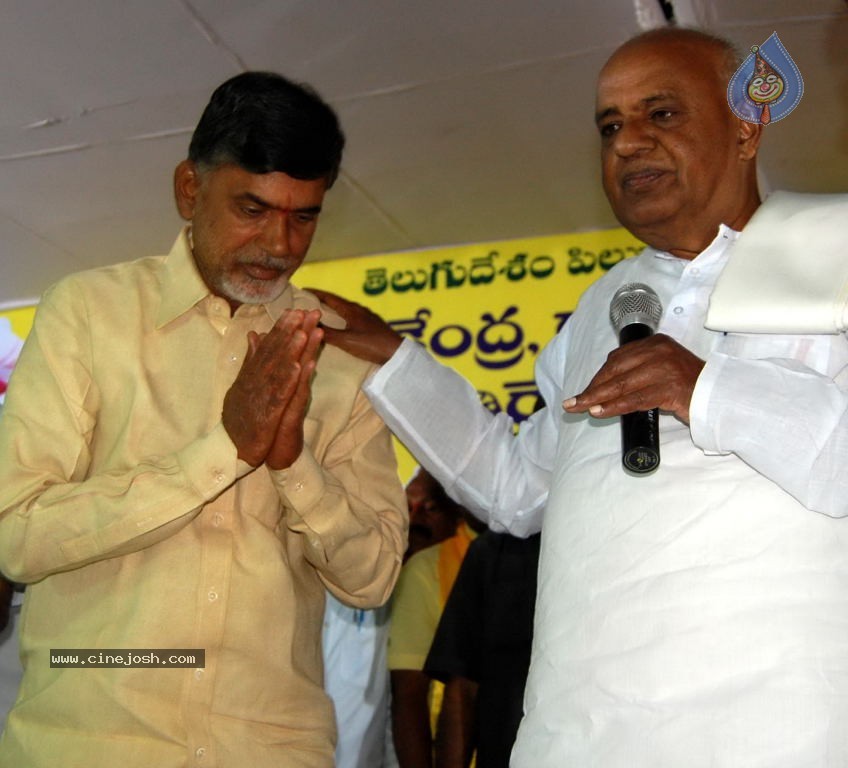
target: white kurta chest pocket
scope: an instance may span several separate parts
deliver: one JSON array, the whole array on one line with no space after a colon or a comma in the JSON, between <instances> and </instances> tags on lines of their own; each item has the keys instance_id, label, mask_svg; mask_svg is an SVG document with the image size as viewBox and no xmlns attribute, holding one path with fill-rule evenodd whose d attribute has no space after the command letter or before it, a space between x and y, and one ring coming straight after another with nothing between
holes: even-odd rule
<instances>
[{"instance_id":1,"label":"white kurta chest pocket","mask_svg":"<svg viewBox=\"0 0 848 768\"><path fill-rule=\"evenodd\" d=\"M848 364L848 342L843 334L840 344L833 344L833 336L821 335L785 335L728 333L720 340L716 351L741 359L769 359L794 360L824 375L834 376Z\"/></svg>"}]
</instances>

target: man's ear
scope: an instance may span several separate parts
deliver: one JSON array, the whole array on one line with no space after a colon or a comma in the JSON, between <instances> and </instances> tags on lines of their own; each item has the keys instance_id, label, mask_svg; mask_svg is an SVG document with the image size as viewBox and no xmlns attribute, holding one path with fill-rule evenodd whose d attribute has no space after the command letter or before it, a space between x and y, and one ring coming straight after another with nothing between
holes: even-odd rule
<instances>
[{"instance_id":1,"label":"man's ear","mask_svg":"<svg viewBox=\"0 0 848 768\"><path fill-rule=\"evenodd\" d=\"M738 122L737 133L737 138L740 154L740 159L745 160L751 160L755 158L757 153L762 135L763 128L762 124L749 122L737 118Z\"/></svg>"},{"instance_id":2,"label":"man's ear","mask_svg":"<svg viewBox=\"0 0 848 768\"><path fill-rule=\"evenodd\" d=\"M176 205L180 216L187 221L191 221L194 216L195 207L200 184L200 177L195 165L191 160L185 159L177 165L174 172L174 190Z\"/></svg>"}]
</instances>

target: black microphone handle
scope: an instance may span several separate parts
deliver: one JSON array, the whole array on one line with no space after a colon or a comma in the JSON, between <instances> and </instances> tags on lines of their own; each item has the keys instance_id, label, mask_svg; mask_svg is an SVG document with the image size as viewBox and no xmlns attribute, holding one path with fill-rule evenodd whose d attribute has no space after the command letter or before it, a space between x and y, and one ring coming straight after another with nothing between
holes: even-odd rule
<instances>
[{"instance_id":1,"label":"black microphone handle","mask_svg":"<svg viewBox=\"0 0 848 768\"><path fill-rule=\"evenodd\" d=\"M658 424L659 414L657 408L646 411L641 411L621 415L622 443L622 465L626 471L639 475L648 474L656 470L660 462L659 433ZM621 345L652 336L654 331L650 326L640 323L632 323L621 328L619 339Z\"/></svg>"}]
</instances>

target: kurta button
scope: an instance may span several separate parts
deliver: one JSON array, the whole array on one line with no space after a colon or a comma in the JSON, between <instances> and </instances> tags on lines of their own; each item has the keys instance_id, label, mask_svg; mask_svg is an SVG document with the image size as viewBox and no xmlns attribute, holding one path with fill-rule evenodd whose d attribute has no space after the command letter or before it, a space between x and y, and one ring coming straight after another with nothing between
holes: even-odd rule
<instances>
[{"instance_id":1,"label":"kurta button","mask_svg":"<svg viewBox=\"0 0 848 768\"><path fill-rule=\"evenodd\" d=\"M205 757L206 751L205 747L200 747L196 749L195 754L197 760L201 760Z\"/></svg>"},{"instance_id":2,"label":"kurta button","mask_svg":"<svg viewBox=\"0 0 848 768\"><path fill-rule=\"evenodd\" d=\"M680 306L676 306L673 310L674 314L679 315L683 313L684 312L684 308Z\"/></svg>"},{"instance_id":3,"label":"kurta button","mask_svg":"<svg viewBox=\"0 0 848 768\"><path fill-rule=\"evenodd\" d=\"M208 594L208 598L210 602L213 602L218 599L218 594L214 590L210 590Z\"/></svg>"},{"instance_id":4,"label":"kurta button","mask_svg":"<svg viewBox=\"0 0 848 768\"><path fill-rule=\"evenodd\" d=\"M194 676L196 680L200 680L203 678L204 674L204 670L199 668L194 670Z\"/></svg>"}]
</instances>

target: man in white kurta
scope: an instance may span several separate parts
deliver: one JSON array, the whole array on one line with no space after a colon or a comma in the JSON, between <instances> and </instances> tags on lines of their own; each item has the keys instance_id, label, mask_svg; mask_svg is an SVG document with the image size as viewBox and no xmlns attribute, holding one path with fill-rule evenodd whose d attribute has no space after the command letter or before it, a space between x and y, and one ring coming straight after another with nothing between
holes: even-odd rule
<instances>
[{"instance_id":1,"label":"man in white kurta","mask_svg":"<svg viewBox=\"0 0 848 768\"><path fill-rule=\"evenodd\" d=\"M848 456L848 346L844 334L745 334L705 328L710 295L745 226L759 205L753 167L762 127L734 119L721 99L732 66L722 45L682 31L665 31L631 41L615 53L599 76L598 115L605 191L620 222L650 245L637 258L619 264L584 294L577 310L537 361L537 382L548 407L533 416L513 439L509 420L479 407L472 387L407 340L365 387L380 414L451 493L497 528L524 535L543 528L533 653L522 723L511 762L519 768L708 768L816 768L848 765L848 519L848 480L842 469ZM655 289L665 309L657 335L621 349L607 314L615 290L633 280ZM660 407L661 467L651 476L631 477L621 469L620 413Z\"/></svg>"}]
</instances>

